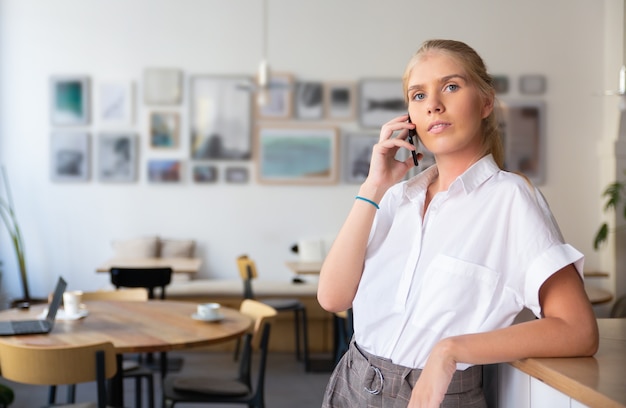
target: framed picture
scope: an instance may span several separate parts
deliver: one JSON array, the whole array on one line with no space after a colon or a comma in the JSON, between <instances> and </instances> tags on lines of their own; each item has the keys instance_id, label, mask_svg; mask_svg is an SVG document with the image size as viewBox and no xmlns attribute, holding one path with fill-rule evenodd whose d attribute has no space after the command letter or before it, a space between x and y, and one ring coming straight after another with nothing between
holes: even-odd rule
<instances>
[{"instance_id":1,"label":"framed picture","mask_svg":"<svg viewBox=\"0 0 626 408\"><path fill-rule=\"evenodd\" d=\"M218 175L218 170L216 166L212 165L201 164L197 164L193 166L192 174L194 182L199 183L216 183Z\"/></svg>"},{"instance_id":2,"label":"framed picture","mask_svg":"<svg viewBox=\"0 0 626 408\"><path fill-rule=\"evenodd\" d=\"M179 113L175 112L151 112L149 118L149 124L150 146L156 148L174 148L179 146Z\"/></svg>"},{"instance_id":3,"label":"framed picture","mask_svg":"<svg viewBox=\"0 0 626 408\"><path fill-rule=\"evenodd\" d=\"M407 108L403 95L401 79L365 79L360 81L359 85L359 119L361 126L368 128L379 128L385 123L395 117L406 114Z\"/></svg>"},{"instance_id":4,"label":"framed picture","mask_svg":"<svg viewBox=\"0 0 626 408\"><path fill-rule=\"evenodd\" d=\"M520 93L525 94L541 94L545 93L546 89L546 77L543 75L536 74L538 75L522 75L519 80Z\"/></svg>"},{"instance_id":5,"label":"framed picture","mask_svg":"<svg viewBox=\"0 0 626 408\"><path fill-rule=\"evenodd\" d=\"M494 89L495 89L496 94L500 94L507 93L509 90L509 80L507 76L503 75L493 75L492 77Z\"/></svg>"},{"instance_id":6,"label":"framed picture","mask_svg":"<svg viewBox=\"0 0 626 408\"><path fill-rule=\"evenodd\" d=\"M331 82L324 85L324 99L325 115L327 119L351 120L355 118L356 104L356 84L352 82Z\"/></svg>"},{"instance_id":7,"label":"framed picture","mask_svg":"<svg viewBox=\"0 0 626 408\"><path fill-rule=\"evenodd\" d=\"M372 150L373 146L379 141L379 133L371 131L364 131L362 132L350 132L343 135L343 170L344 180L348 183L362 183L366 178L369 172Z\"/></svg>"},{"instance_id":8,"label":"framed picture","mask_svg":"<svg viewBox=\"0 0 626 408\"><path fill-rule=\"evenodd\" d=\"M137 180L137 135L129 133L101 133L98 137L97 145L98 149L98 178L100 181L113 182L133 182Z\"/></svg>"},{"instance_id":9,"label":"framed picture","mask_svg":"<svg viewBox=\"0 0 626 408\"><path fill-rule=\"evenodd\" d=\"M85 125L89 123L90 119L89 105L90 103L90 85L88 77L84 76L60 76L50 78L51 110L51 123L54 125Z\"/></svg>"},{"instance_id":10,"label":"framed picture","mask_svg":"<svg viewBox=\"0 0 626 408\"><path fill-rule=\"evenodd\" d=\"M89 178L90 160L90 135L86 132L55 132L51 134L50 147L51 179L54 181L87 181Z\"/></svg>"},{"instance_id":11,"label":"framed picture","mask_svg":"<svg viewBox=\"0 0 626 408\"><path fill-rule=\"evenodd\" d=\"M248 168L244 167L226 167L225 178L228 183L247 183L249 178L249 173Z\"/></svg>"},{"instance_id":12,"label":"framed picture","mask_svg":"<svg viewBox=\"0 0 626 408\"><path fill-rule=\"evenodd\" d=\"M160 68L149 68L144 70L143 79L143 84L144 102L149 105L179 104L182 99L182 73L180 69Z\"/></svg>"},{"instance_id":13,"label":"framed picture","mask_svg":"<svg viewBox=\"0 0 626 408\"><path fill-rule=\"evenodd\" d=\"M241 84L250 82L250 77L198 76L191 78L190 87L190 121L191 143L191 157L198 160L207 159L239 160L251 158L251 93L241 89Z\"/></svg>"},{"instance_id":14,"label":"framed picture","mask_svg":"<svg viewBox=\"0 0 626 408\"><path fill-rule=\"evenodd\" d=\"M259 119L288 119L292 117L293 82L293 75L285 73L272 73L269 79L267 90L261 90L256 92L267 92L264 96L265 103L261 104L256 104L257 109L256 114Z\"/></svg>"},{"instance_id":15,"label":"framed picture","mask_svg":"<svg viewBox=\"0 0 626 408\"><path fill-rule=\"evenodd\" d=\"M321 82L297 82L295 89L295 102L294 100L296 118L301 119L322 119L324 111L323 98L323 86Z\"/></svg>"},{"instance_id":16,"label":"framed picture","mask_svg":"<svg viewBox=\"0 0 626 408\"><path fill-rule=\"evenodd\" d=\"M543 184L545 177L545 146L546 110L544 101L506 101L501 99L498 111L500 127L505 151L505 169L509 171L520 172L524 174L535 184Z\"/></svg>"},{"instance_id":17,"label":"framed picture","mask_svg":"<svg viewBox=\"0 0 626 408\"><path fill-rule=\"evenodd\" d=\"M108 81L99 83L99 118L102 124L109 125L132 125L133 121L134 91L134 87L132 81Z\"/></svg>"},{"instance_id":18,"label":"framed picture","mask_svg":"<svg viewBox=\"0 0 626 408\"><path fill-rule=\"evenodd\" d=\"M180 160L170 159L153 159L148 161L148 181L155 183L177 183L181 181L181 174L182 163Z\"/></svg>"},{"instance_id":19,"label":"framed picture","mask_svg":"<svg viewBox=\"0 0 626 408\"><path fill-rule=\"evenodd\" d=\"M338 142L337 129L332 127L308 128L300 128L273 126L271 127L259 127L257 141L257 163L258 167L257 176L260 182L278 184L331 184L337 182Z\"/></svg>"}]
</instances>

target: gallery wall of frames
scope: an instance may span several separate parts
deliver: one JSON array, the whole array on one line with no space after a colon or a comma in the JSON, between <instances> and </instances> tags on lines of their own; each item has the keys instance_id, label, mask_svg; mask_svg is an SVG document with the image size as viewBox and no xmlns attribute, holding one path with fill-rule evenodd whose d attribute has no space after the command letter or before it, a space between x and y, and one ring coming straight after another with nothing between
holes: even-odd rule
<instances>
[{"instance_id":1,"label":"gallery wall of frames","mask_svg":"<svg viewBox=\"0 0 626 408\"><path fill-rule=\"evenodd\" d=\"M267 88L259 90L253 77L230 75L185 75L182 69L148 68L143 71L140 85L132 81L101 81L86 75L54 76L50 78L50 98L51 138L50 142L51 180L58 182L132 183L140 181L143 173L148 183L244 183L313 185L362 182L368 174L372 146L376 143L380 126L389 120L406 112L400 78L366 78L353 81L301 81L290 73L273 73ZM546 114L544 102L537 97L545 92L546 81L543 75L525 75L518 78L519 93L532 98L508 100L509 76L493 76L499 105L500 122L505 148L507 169L524 173L539 185L544 179L543 158ZM432 156L420 145L425 157L416 171L420 171L435 162ZM136 116L138 111L145 113L147 126L143 126ZM181 120L181 112L186 112L186 121Z\"/></svg>"}]
</instances>

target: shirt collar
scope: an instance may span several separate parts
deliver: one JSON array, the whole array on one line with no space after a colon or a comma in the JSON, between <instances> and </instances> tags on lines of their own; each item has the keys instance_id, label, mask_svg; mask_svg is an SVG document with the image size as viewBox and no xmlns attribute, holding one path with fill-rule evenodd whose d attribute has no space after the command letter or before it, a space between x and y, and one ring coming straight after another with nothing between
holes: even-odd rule
<instances>
[{"instance_id":1,"label":"shirt collar","mask_svg":"<svg viewBox=\"0 0 626 408\"><path fill-rule=\"evenodd\" d=\"M491 154L480 159L456 179L451 185L449 190L455 189L458 184L464 191L466 195L470 193L500 170ZM428 186L438 176L438 170L435 164L408 180L405 189L405 193L408 199L413 201L423 196Z\"/></svg>"}]
</instances>

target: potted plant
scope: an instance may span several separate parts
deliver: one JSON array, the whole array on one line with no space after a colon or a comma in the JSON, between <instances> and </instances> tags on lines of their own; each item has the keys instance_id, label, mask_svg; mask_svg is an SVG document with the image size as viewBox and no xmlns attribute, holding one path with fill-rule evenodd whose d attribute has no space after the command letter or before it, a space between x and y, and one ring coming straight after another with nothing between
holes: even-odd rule
<instances>
[{"instance_id":1,"label":"potted plant","mask_svg":"<svg viewBox=\"0 0 626 408\"><path fill-rule=\"evenodd\" d=\"M15 213L10 187L4 166L2 168L2 181L6 198L0 197L0 217L10 236L14 248L18 263L19 270L23 293L23 298L13 303L21 303L25 302L29 304L31 300L28 284L23 242L22 237Z\"/></svg>"},{"instance_id":2,"label":"potted plant","mask_svg":"<svg viewBox=\"0 0 626 408\"><path fill-rule=\"evenodd\" d=\"M0 384L0 408L4 408L9 407L14 400L14 393L13 389L9 387L10 386L4 384Z\"/></svg>"}]
</instances>

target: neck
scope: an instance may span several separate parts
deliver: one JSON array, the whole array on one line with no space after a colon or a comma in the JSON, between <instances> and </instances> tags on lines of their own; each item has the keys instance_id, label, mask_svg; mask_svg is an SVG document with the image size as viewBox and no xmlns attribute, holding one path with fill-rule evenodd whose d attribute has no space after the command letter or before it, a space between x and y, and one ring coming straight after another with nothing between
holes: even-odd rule
<instances>
[{"instance_id":1,"label":"neck","mask_svg":"<svg viewBox=\"0 0 626 408\"><path fill-rule=\"evenodd\" d=\"M460 159L457 157L437 157L436 160L438 172L438 176L432 183L435 192L444 191L449 188L450 184L474 164L482 157L482 153L478 153L469 159Z\"/></svg>"}]
</instances>

